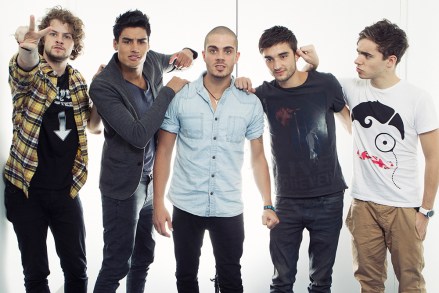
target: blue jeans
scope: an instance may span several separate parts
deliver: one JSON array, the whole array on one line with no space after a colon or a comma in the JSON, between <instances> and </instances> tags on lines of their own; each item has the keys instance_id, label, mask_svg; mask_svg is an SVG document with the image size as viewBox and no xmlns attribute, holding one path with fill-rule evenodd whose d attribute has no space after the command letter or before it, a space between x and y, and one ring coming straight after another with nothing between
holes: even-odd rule
<instances>
[{"instance_id":1,"label":"blue jeans","mask_svg":"<svg viewBox=\"0 0 439 293\"><path fill-rule=\"evenodd\" d=\"M216 268L220 290L223 293L242 293L243 289L241 275L240 259L243 253L244 227L243 214L233 217L199 217L186 212L174 207L173 212L173 232L174 246L177 268L176 273L178 293L199 293L199 288L197 278L199 263L205 230L208 230L212 244L216 264Z\"/></svg>"},{"instance_id":2,"label":"blue jeans","mask_svg":"<svg viewBox=\"0 0 439 293\"><path fill-rule=\"evenodd\" d=\"M85 237L85 229L81 202L78 196L73 199L70 195L70 187L60 190L52 190L29 188L29 198L26 198L22 190L16 187L5 179L5 203L7 218L13 224L21 254L26 292L45 293L50 292L47 277L50 274L46 244L48 228L50 228L53 235L56 248L64 275L64 293L86 293L88 280L86 272L87 267L86 260Z\"/></svg>"},{"instance_id":3,"label":"blue jeans","mask_svg":"<svg viewBox=\"0 0 439 293\"><path fill-rule=\"evenodd\" d=\"M291 293L293 288L297 271L297 263L299 255L299 251L302 240L303 229L308 229L310 236L310 241L308 250L310 263L309 268L309 273L310 283L308 287L308 292L317 293L327 293L331 292L332 277L332 268L334 264L340 231L342 226L343 206L343 200L344 190L330 195L313 198L304 199L300 199L280 197L276 197L276 211L279 218L280 222L270 233L270 251L273 264L275 269L270 288L270 292L285 292ZM302 288L298 291L302 292Z\"/></svg>"},{"instance_id":4,"label":"blue jeans","mask_svg":"<svg viewBox=\"0 0 439 293\"><path fill-rule=\"evenodd\" d=\"M103 262L94 288L94 293L114 293L119 286L119 281L127 275L127 293L143 293L149 266L154 261L154 254L155 242L153 232L153 224L152 217L153 213L152 204L152 189L141 182L132 196L125 200L117 200L102 195L103 222L104 232Z\"/></svg>"}]
</instances>

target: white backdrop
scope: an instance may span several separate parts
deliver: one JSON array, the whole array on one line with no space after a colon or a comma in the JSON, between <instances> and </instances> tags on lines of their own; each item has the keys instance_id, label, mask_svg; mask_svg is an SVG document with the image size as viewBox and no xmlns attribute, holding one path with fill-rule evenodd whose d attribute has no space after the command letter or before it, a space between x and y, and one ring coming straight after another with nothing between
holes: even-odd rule
<instances>
[{"instance_id":1,"label":"white backdrop","mask_svg":"<svg viewBox=\"0 0 439 293\"><path fill-rule=\"evenodd\" d=\"M428 90L437 100L439 95L436 70L439 66L439 59L434 56L439 50L439 40L429 32L436 33L439 23L435 13L439 5L433 0L416 1L400 0L371 0L366 2L353 0L314 1L274 0L260 4L253 0L224 0L220 1L192 0L181 1L173 0L135 0L96 2L83 0L59 1L44 0L38 1L24 0L5 3L0 11L0 69L0 164L2 169L7 157L11 138L11 100L8 83L8 61L17 49L13 34L17 26L28 24L30 14L34 14L38 20L52 6L61 5L78 15L86 25L85 53L72 63L89 81L101 63L107 63L112 55L112 27L116 16L128 10L137 8L149 15L152 28L151 49L170 54L184 47L191 47L201 53L205 34L214 26L226 25L238 32L241 55L237 75L251 77L255 85L271 78L257 49L257 42L263 30L276 24L288 26L296 34L300 45L314 43L320 56L320 71L332 72L338 77L355 76L356 41L358 34L365 26L383 18L387 18L399 24L408 33L410 48L399 67L400 76ZM272 269L268 250L269 232L260 224L261 204L247 159L243 170L246 232L242 270L245 292L254 293L268 292ZM103 136L89 135L89 179L80 194L84 209L87 232L87 245L89 288L91 293L102 259L102 228L100 195L98 184L101 151ZM14 231L11 224L6 220L3 202L3 181L0 182L0 293L24 292L21 262ZM169 293L176 292L174 275L175 269L172 240L157 235L156 261L152 266L147 281L146 292ZM359 292L359 287L352 274L350 239L347 229L343 226L333 277L333 292L340 293ZM425 242L426 267L424 271L429 292L439 292L439 279L432 274L439 255L433 245L439 238L438 227L439 215L430 220L429 233ZM208 280L214 276L214 264L210 242L207 236L203 249L199 274L200 292L213 292L213 284ZM341 129L337 133L340 160L348 185L352 177L351 138ZM49 281L52 292L62 292L63 279L50 232L49 249L51 272ZM308 237L305 233L295 288L295 292L307 292L308 276L308 262L307 251ZM190 80L196 79L204 68L201 55L192 68L177 74ZM397 293L397 282L390 268L386 292ZM345 217L350 202L349 189L345 201ZM125 292L123 282L118 292ZM270 158L268 143L265 151ZM167 75L164 80L168 80L173 75Z\"/></svg>"}]
</instances>

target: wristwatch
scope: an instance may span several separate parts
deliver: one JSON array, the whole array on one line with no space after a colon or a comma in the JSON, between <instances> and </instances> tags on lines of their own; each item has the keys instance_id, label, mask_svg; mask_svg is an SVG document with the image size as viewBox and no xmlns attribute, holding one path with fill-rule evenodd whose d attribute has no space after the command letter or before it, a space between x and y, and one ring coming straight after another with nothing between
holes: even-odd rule
<instances>
[{"instance_id":1,"label":"wristwatch","mask_svg":"<svg viewBox=\"0 0 439 293\"><path fill-rule=\"evenodd\" d=\"M429 210L425 209L421 206L420 208L419 206L418 212L419 212L425 216L427 218L431 218L434 214L434 210Z\"/></svg>"}]
</instances>

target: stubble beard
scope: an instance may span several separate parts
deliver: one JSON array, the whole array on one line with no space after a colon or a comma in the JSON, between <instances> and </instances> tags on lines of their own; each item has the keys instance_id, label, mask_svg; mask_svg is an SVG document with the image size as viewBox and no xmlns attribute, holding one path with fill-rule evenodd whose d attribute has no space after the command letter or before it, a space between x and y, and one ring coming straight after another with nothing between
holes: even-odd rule
<instances>
[{"instance_id":1,"label":"stubble beard","mask_svg":"<svg viewBox=\"0 0 439 293\"><path fill-rule=\"evenodd\" d=\"M65 61L69 58L69 56L63 55L58 56L53 54L52 54L50 50L45 50L46 59L49 61L57 63L61 63Z\"/></svg>"},{"instance_id":2,"label":"stubble beard","mask_svg":"<svg viewBox=\"0 0 439 293\"><path fill-rule=\"evenodd\" d=\"M276 77L274 73L273 75L276 81L280 84L285 83L290 79L291 79L295 72L295 70L292 72L287 72L287 76L283 77Z\"/></svg>"}]
</instances>

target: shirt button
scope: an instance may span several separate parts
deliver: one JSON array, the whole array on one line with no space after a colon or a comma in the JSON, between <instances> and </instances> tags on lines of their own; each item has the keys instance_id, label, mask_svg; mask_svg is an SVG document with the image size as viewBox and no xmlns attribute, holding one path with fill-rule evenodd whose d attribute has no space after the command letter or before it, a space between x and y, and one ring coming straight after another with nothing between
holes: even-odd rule
<instances>
[{"instance_id":1,"label":"shirt button","mask_svg":"<svg viewBox=\"0 0 439 293\"><path fill-rule=\"evenodd\" d=\"M217 119L219 118L215 117L215 121L219 120Z\"/></svg>"},{"instance_id":2,"label":"shirt button","mask_svg":"<svg viewBox=\"0 0 439 293\"><path fill-rule=\"evenodd\" d=\"M214 175L213 173L211 176L212 178L216 176Z\"/></svg>"},{"instance_id":3,"label":"shirt button","mask_svg":"<svg viewBox=\"0 0 439 293\"><path fill-rule=\"evenodd\" d=\"M216 137L213 137L213 140L216 140Z\"/></svg>"},{"instance_id":4,"label":"shirt button","mask_svg":"<svg viewBox=\"0 0 439 293\"><path fill-rule=\"evenodd\" d=\"M213 192L210 192L210 195L213 195Z\"/></svg>"},{"instance_id":5,"label":"shirt button","mask_svg":"<svg viewBox=\"0 0 439 293\"><path fill-rule=\"evenodd\" d=\"M138 162L137 165L137 166L141 166L142 162Z\"/></svg>"},{"instance_id":6,"label":"shirt button","mask_svg":"<svg viewBox=\"0 0 439 293\"><path fill-rule=\"evenodd\" d=\"M213 156L212 155L212 159L215 159L217 157Z\"/></svg>"}]
</instances>

